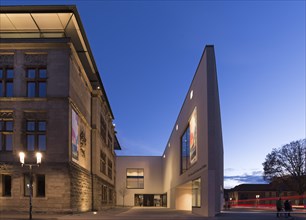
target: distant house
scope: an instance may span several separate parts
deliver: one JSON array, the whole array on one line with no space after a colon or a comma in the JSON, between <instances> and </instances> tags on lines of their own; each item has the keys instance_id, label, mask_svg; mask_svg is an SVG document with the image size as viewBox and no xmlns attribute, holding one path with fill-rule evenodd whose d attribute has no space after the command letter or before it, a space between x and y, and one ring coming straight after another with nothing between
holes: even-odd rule
<instances>
[{"instance_id":1,"label":"distant house","mask_svg":"<svg viewBox=\"0 0 306 220\"><path fill-rule=\"evenodd\" d=\"M299 196L295 191L290 191L287 187L283 185L281 186L269 183L271 184L241 184L231 189L225 190L225 200L232 206L253 206L270 207L274 207L277 199L281 197L284 201L285 199L291 200L293 205L298 205L300 199L304 199L304 204L306 197L306 192L303 196Z\"/></svg>"}]
</instances>

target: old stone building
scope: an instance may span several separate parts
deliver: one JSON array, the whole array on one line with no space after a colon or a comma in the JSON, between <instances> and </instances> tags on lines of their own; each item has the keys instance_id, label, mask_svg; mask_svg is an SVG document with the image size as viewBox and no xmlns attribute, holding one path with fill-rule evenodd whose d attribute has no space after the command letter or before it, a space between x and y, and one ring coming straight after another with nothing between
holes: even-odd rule
<instances>
[{"instance_id":1,"label":"old stone building","mask_svg":"<svg viewBox=\"0 0 306 220\"><path fill-rule=\"evenodd\" d=\"M25 152L25 163L35 163L35 154L38 150L43 156L41 165L33 167L33 206L36 211L78 211L99 210L115 204L115 149L121 148L117 140L113 123L114 117L83 27L76 6L0 6L0 141L0 210L29 210L30 183L29 167L20 165L19 156L20 151Z\"/></svg>"}]
</instances>

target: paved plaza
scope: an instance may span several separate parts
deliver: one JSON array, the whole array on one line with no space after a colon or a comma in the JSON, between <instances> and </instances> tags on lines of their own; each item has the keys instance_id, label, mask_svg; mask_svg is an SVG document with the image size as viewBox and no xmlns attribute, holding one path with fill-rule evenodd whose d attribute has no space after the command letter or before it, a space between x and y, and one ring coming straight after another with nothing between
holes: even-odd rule
<instances>
[{"instance_id":1,"label":"paved plaza","mask_svg":"<svg viewBox=\"0 0 306 220\"><path fill-rule=\"evenodd\" d=\"M53 214L33 213L33 220L73 220L71 219L80 220L99 220L97 219L106 220L158 220L209 220L258 220L285 219L306 220L306 211L294 211L291 218L286 218L283 216L280 218L276 218L276 215L273 210L245 209L233 209L223 212L219 215L215 217L204 217L193 214L188 211L181 211L164 208L143 208L145 207L137 208L138 207L129 208L116 208L103 211L93 214L92 212L77 214L62 215L58 214ZM27 213L0 213L0 220L24 220L28 219Z\"/></svg>"}]
</instances>

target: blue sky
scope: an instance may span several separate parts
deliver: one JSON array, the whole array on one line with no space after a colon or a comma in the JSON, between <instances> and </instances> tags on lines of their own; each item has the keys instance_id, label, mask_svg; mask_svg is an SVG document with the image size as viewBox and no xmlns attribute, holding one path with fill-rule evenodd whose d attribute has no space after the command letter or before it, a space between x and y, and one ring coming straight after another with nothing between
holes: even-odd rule
<instances>
[{"instance_id":1,"label":"blue sky","mask_svg":"<svg viewBox=\"0 0 306 220\"><path fill-rule=\"evenodd\" d=\"M76 4L79 12L115 116L116 130L123 149L118 155L161 155L165 147L206 44L215 44L223 132L225 181L225 187L231 187L240 183L261 181L260 177L265 156L273 149L295 140L305 138L305 28L305 1L97 1L21 1L11 1L1 0L1 5L24 4Z\"/></svg>"}]
</instances>

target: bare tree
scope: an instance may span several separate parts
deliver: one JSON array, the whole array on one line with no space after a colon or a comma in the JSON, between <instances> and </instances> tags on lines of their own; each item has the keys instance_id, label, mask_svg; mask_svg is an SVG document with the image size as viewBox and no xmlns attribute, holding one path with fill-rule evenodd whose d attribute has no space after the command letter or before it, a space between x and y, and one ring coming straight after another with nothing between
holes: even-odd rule
<instances>
[{"instance_id":1,"label":"bare tree","mask_svg":"<svg viewBox=\"0 0 306 220\"><path fill-rule=\"evenodd\" d=\"M285 185L290 189L297 192L301 196L306 190L306 139L294 141L281 147L277 149L273 149L272 152L267 155L263 164L264 174L264 179L270 182L276 182L281 183Z\"/></svg>"},{"instance_id":2,"label":"bare tree","mask_svg":"<svg viewBox=\"0 0 306 220\"><path fill-rule=\"evenodd\" d=\"M125 204L124 203L125 199L124 201L126 195L128 194L128 190L125 185L125 183L123 183L120 187L118 191L119 195L122 196L123 200L123 208Z\"/></svg>"}]
</instances>

